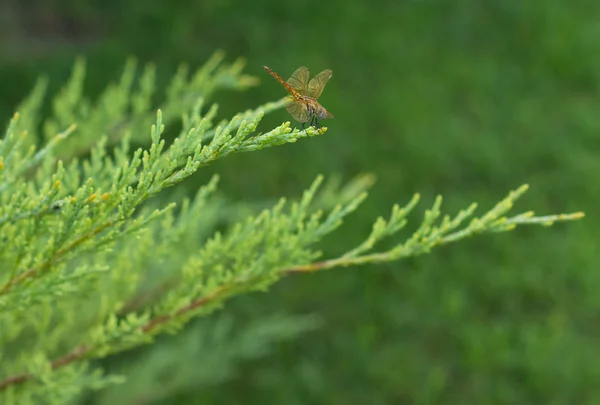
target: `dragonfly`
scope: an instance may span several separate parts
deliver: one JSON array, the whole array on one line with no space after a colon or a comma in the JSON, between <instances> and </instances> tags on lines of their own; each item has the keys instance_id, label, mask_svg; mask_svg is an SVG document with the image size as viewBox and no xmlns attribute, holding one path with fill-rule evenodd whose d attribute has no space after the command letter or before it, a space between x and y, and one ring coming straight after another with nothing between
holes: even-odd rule
<instances>
[{"instance_id":1,"label":"dragonfly","mask_svg":"<svg viewBox=\"0 0 600 405\"><path fill-rule=\"evenodd\" d=\"M264 69L270 74L290 93L289 102L286 107L286 111L297 121L301 123L303 131L306 123L310 122L309 126L320 128L319 119L330 119L334 116L326 110L317 100L320 96L326 84L333 74L329 68L314 76L309 82L310 73L308 68L304 66L298 68L287 81L286 81L269 67L263 66Z\"/></svg>"}]
</instances>

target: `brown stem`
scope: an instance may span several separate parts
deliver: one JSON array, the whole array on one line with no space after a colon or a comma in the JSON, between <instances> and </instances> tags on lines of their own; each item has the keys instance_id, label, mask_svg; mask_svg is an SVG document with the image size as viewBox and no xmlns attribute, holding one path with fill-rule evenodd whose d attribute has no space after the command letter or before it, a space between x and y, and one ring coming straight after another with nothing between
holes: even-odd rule
<instances>
[{"instance_id":1,"label":"brown stem","mask_svg":"<svg viewBox=\"0 0 600 405\"><path fill-rule=\"evenodd\" d=\"M154 318L144 325L140 330L144 333L148 333L163 324L169 321L185 314L195 309L199 308L215 299L228 290L230 286L224 286L217 289L211 293L203 297L198 298L189 304L181 308L172 314ZM89 346L81 345L65 355L55 360L51 364L51 368L54 370L70 364L86 356L94 348ZM21 384L34 378L34 375L30 373L24 373L22 374L10 377L0 382L0 391L10 386Z\"/></svg>"},{"instance_id":2,"label":"brown stem","mask_svg":"<svg viewBox=\"0 0 600 405\"><path fill-rule=\"evenodd\" d=\"M53 257L50 258L40 264L29 269L8 281L0 289L0 295L5 294L14 286L34 276L39 272L59 262L64 255L77 247L91 237L96 235L114 224L114 220L110 220L102 224L98 227L76 239L64 248L57 250Z\"/></svg>"},{"instance_id":3,"label":"brown stem","mask_svg":"<svg viewBox=\"0 0 600 405\"><path fill-rule=\"evenodd\" d=\"M83 357L90 351L89 347L81 345L77 347L73 350L67 354L57 359L51 363L52 370L54 370L69 364ZM33 378L34 376L28 372L5 379L4 381L0 381L0 390L7 388L8 386L20 384Z\"/></svg>"},{"instance_id":4,"label":"brown stem","mask_svg":"<svg viewBox=\"0 0 600 405\"><path fill-rule=\"evenodd\" d=\"M141 329L142 333L150 333L158 327L172 320L184 315L209 303L224 294L236 284L232 283L218 288L207 295L199 298L184 306L171 314L157 317L150 319ZM80 345L65 355L55 360L51 364L51 368L54 370L70 364L84 357L93 350L92 346ZM340 264L340 259L335 259L304 265L298 266L282 270L279 274L286 275L316 271L331 268ZM23 383L34 378L34 374L24 373L6 379L0 382L0 391L10 386Z\"/></svg>"},{"instance_id":5,"label":"brown stem","mask_svg":"<svg viewBox=\"0 0 600 405\"><path fill-rule=\"evenodd\" d=\"M147 333L151 331L157 327L173 319L183 315L208 303L218 297L222 294L229 289L229 286L222 286L206 296L198 298L189 304L181 308L174 313L170 315L166 315L159 317L154 318L150 320L147 324L142 327L142 332Z\"/></svg>"},{"instance_id":6,"label":"brown stem","mask_svg":"<svg viewBox=\"0 0 600 405\"><path fill-rule=\"evenodd\" d=\"M147 291L142 292L129 299L118 312L118 315L124 315L131 312L134 312L142 308L155 301L172 288L178 284L180 280L176 277L172 277L155 287Z\"/></svg>"}]
</instances>

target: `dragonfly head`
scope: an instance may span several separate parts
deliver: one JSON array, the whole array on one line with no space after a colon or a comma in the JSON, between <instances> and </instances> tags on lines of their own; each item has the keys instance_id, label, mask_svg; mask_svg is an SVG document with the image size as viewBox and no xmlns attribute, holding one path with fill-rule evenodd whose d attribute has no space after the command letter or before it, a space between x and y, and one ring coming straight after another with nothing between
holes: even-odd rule
<instances>
[{"instance_id":1,"label":"dragonfly head","mask_svg":"<svg viewBox=\"0 0 600 405\"><path fill-rule=\"evenodd\" d=\"M319 110L317 116L318 114L319 119L329 119L333 118L333 115L326 110L325 108L321 107Z\"/></svg>"}]
</instances>

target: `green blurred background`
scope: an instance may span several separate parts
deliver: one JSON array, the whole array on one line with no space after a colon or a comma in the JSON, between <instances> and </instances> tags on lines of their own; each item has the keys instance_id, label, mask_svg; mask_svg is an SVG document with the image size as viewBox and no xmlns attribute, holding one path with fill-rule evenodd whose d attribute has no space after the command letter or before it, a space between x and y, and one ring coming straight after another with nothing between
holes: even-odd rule
<instances>
[{"instance_id":1,"label":"green blurred background","mask_svg":"<svg viewBox=\"0 0 600 405\"><path fill-rule=\"evenodd\" d=\"M191 383L155 403L208 404L600 404L600 285L597 206L600 199L600 23L600 3L587 1L521 0L304 1L162 0L132 1L102 0L4 0L0 4L0 117L5 122L41 73L50 76L52 93L65 82L77 54L88 59L87 93L93 96L120 74L126 57L132 55L157 64L160 83L165 84L181 61L197 68L217 49L225 50L229 58L247 57L246 72L260 77L262 85L244 93L219 94L221 112L228 115L283 96L283 89L260 68L264 63L286 77L302 64L315 73L327 67L335 72L320 100L335 115L325 136L222 161L205 171L221 173L221 189L233 198L250 201L297 195L319 174L340 174L347 180L360 173L373 172L378 180L364 206L323 248L332 256L363 238L377 215L386 215L394 202L404 203L417 191L428 205L439 192L445 196L445 208L452 213L476 200L484 210L524 182L532 186L516 209L534 209L540 214L585 210L586 219L549 228L524 228L508 234L486 236L435 250L432 254L384 266L345 269L284 280L268 293L237 299L227 308L240 324L282 310L292 314L316 313L323 321L321 327L290 342L278 344L267 356L239 365L235 378L213 385ZM283 110L267 116L261 125L267 128L290 119Z\"/></svg>"}]
</instances>

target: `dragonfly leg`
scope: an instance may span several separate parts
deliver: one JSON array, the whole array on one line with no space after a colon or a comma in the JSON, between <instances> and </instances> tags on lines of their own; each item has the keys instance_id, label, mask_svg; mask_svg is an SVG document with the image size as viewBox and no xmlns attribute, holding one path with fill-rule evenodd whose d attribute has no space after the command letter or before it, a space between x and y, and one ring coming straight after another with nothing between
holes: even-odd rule
<instances>
[{"instance_id":1,"label":"dragonfly leg","mask_svg":"<svg viewBox=\"0 0 600 405\"><path fill-rule=\"evenodd\" d=\"M310 121L311 122L307 121L302 124L303 129L306 133L308 138L310 138L310 136L307 131L305 130L309 128L304 129L306 128L304 128L306 123L308 123L310 128L311 125L312 127L312 117Z\"/></svg>"}]
</instances>

